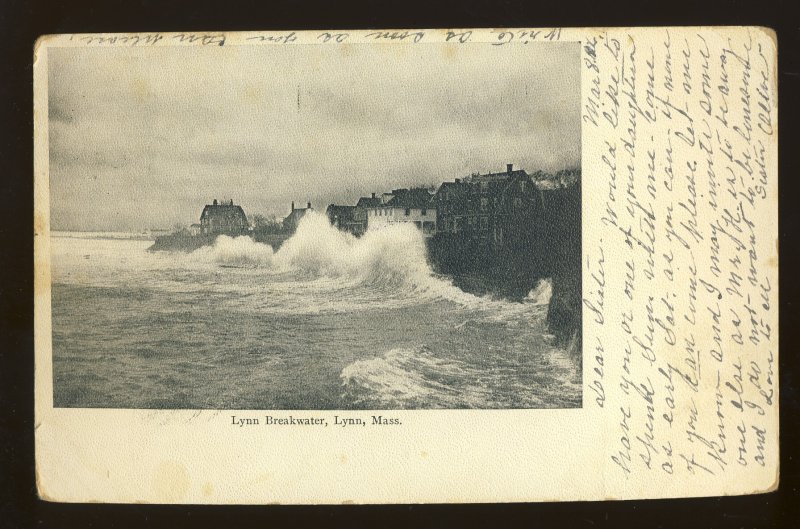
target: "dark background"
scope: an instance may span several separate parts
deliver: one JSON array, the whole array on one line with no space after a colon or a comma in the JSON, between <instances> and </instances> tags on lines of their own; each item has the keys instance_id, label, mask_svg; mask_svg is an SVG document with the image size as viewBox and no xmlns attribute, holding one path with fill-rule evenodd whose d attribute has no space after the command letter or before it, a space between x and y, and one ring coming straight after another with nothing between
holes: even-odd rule
<instances>
[{"instance_id":1,"label":"dark background","mask_svg":"<svg viewBox=\"0 0 800 529\"><path fill-rule=\"evenodd\" d=\"M390 1L361 3L265 1L173 1L139 0L95 2L73 0L57 2L4 0L0 2L0 38L3 56L0 62L0 271L0 470L0 527L70 527L231 526L243 523L266 527L339 525L348 527L502 525L509 523L535 527L678 527L723 528L800 527L797 460L798 376L796 330L800 322L797 311L797 233L798 120L800 23L795 0L770 2L757 0L645 2L552 1L541 4L506 0L491 2L440 2ZM622 502L490 505L266 507L238 507L50 504L36 499L33 451L33 245L32 51L35 38L44 33L101 32L370 28L620 26L644 25L762 25L777 29L779 44L780 212L780 342L781 480L778 492L748 497Z\"/></svg>"}]
</instances>

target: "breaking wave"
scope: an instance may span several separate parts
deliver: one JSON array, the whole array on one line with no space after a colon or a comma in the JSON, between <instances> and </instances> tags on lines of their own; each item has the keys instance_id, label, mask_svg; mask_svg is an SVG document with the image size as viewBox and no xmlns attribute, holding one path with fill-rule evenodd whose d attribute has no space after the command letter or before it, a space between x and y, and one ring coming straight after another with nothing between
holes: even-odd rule
<instances>
[{"instance_id":1,"label":"breaking wave","mask_svg":"<svg viewBox=\"0 0 800 529\"><path fill-rule=\"evenodd\" d=\"M376 231L369 231L359 239L330 225L326 217L313 211L302 218L295 233L275 252L270 245L256 242L246 235L234 238L223 235L218 237L213 246L197 249L192 255L198 259L222 265L246 267L261 267L277 272L296 272L315 277L353 278L400 283L433 276L427 263L425 245L422 235L413 226L399 225Z\"/></svg>"},{"instance_id":2,"label":"breaking wave","mask_svg":"<svg viewBox=\"0 0 800 529\"><path fill-rule=\"evenodd\" d=\"M340 375L345 392L349 394L350 400L361 402L376 400L380 403L393 407L412 408L424 405L436 407L445 407L472 402L479 403L487 401L487 394L476 384L469 387L470 391L466 394L462 388L452 385L453 381L463 378L467 371L461 362L437 358L427 347L421 347L415 350L403 348L393 349L381 356L357 361L345 367Z\"/></svg>"},{"instance_id":3,"label":"breaking wave","mask_svg":"<svg viewBox=\"0 0 800 529\"><path fill-rule=\"evenodd\" d=\"M216 240L213 246L200 248L191 254L201 260L225 266L246 267L268 267L272 265L274 258L274 251L269 245L261 244L254 241L250 237L244 236L233 238L222 234Z\"/></svg>"},{"instance_id":4,"label":"breaking wave","mask_svg":"<svg viewBox=\"0 0 800 529\"><path fill-rule=\"evenodd\" d=\"M433 272L428 263L423 235L414 226L397 224L380 230L369 231L359 238L332 227L325 216L312 212L302 218L295 233L275 252L270 245L256 242L247 236L235 237L219 236L213 246L198 249L191 254L192 258L217 265L246 268L259 268L270 274L292 274L305 281L316 281L320 287L326 279L334 280L337 288L365 286L377 292L390 293L400 290L433 298L442 298L470 305L479 304L481 298L464 292Z\"/></svg>"},{"instance_id":5,"label":"breaking wave","mask_svg":"<svg viewBox=\"0 0 800 529\"><path fill-rule=\"evenodd\" d=\"M361 406L407 409L421 408L575 407L580 401L580 373L564 351L538 343L538 352L529 351L517 357L495 357L491 359L492 368L487 368L485 358L440 356L426 346L392 349L382 355L355 361L343 368L340 375L345 400ZM558 381L557 386L538 385L528 376L534 369ZM571 391L563 392L562 387L567 387Z\"/></svg>"},{"instance_id":6,"label":"breaking wave","mask_svg":"<svg viewBox=\"0 0 800 529\"><path fill-rule=\"evenodd\" d=\"M550 278L546 278L539 281L534 289L530 291L525 300L537 306L548 305L552 296L552 281Z\"/></svg>"},{"instance_id":7,"label":"breaking wave","mask_svg":"<svg viewBox=\"0 0 800 529\"><path fill-rule=\"evenodd\" d=\"M481 316L494 320L509 320L537 314L548 304L552 292L551 279L542 279L524 300L517 302L470 294L453 285L449 278L438 275L429 266L425 240L420 231L410 224L397 224L379 230L369 231L359 238L337 229L330 224L326 216L311 211L302 218L295 233L275 252L272 247L245 236L237 237L219 236L213 246L200 248L190 254L190 259L217 266L252 269L266 279L280 275L282 285L293 290L286 296L300 296L300 290L307 293L305 301L298 299L298 306L310 311L339 311L358 307L359 303L397 306L429 301L450 301L465 308L489 312Z\"/></svg>"}]
</instances>

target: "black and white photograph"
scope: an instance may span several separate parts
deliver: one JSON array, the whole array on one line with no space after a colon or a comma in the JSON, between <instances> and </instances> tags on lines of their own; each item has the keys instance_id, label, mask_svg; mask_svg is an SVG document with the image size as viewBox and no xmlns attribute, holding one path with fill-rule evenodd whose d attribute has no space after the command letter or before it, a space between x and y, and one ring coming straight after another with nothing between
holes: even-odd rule
<instances>
[{"instance_id":1,"label":"black and white photograph","mask_svg":"<svg viewBox=\"0 0 800 529\"><path fill-rule=\"evenodd\" d=\"M340 46L263 44L253 35L253 46L51 46L47 51L53 406L57 408L248 410L562 409L582 407L581 45L577 41L482 44L421 43L414 46L354 43Z\"/></svg>"}]
</instances>

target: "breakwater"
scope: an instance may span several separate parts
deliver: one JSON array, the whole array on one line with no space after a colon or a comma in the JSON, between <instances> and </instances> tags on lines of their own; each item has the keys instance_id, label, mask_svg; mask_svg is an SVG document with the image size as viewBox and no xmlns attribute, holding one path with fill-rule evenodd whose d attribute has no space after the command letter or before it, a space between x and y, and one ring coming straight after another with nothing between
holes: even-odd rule
<instances>
[{"instance_id":1,"label":"breakwater","mask_svg":"<svg viewBox=\"0 0 800 529\"><path fill-rule=\"evenodd\" d=\"M152 245L147 250L152 251L192 252L206 246L210 246L214 244L219 235L215 234L207 235L194 235L179 233L157 237ZM282 245L291 235L288 233L261 233L257 232L246 236L251 238L256 242L270 245L275 250L279 249Z\"/></svg>"}]
</instances>

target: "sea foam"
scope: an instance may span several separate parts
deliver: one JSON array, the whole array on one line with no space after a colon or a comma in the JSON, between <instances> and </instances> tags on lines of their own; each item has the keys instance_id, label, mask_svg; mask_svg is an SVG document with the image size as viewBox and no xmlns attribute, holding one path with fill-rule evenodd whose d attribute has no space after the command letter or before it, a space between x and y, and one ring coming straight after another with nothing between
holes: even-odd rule
<instances>
[{"instance_id":1,"label":"sea foam","mask_svg":"<svg viewBox=\"0 0 800 529\"><path fill-rule=\"evenodd\" d=\"M369 230L360 238L331 226L326 216L312 211L302 218L295 233L275 252L270 245L256 242L247 236L235 237L219 236L213 246L201 248L191 254L192 259L208 264L264 270L264 280L269 281L268 275L289 274L296 280L320 290L351 290L351 297L356 298L355 290L368 290L376 298L389 302L401 299L419 301L450 301L469 309L491 311L491 319L503 319L538 310L549 302L552 289L550 279L543 279L522 302L513 302L472 295L453 285L450 279L434 273L428 262L425 238L414 225L400 223L377 230Z\"/></svg>"}]
</instances>

